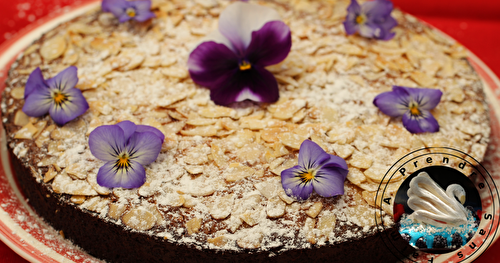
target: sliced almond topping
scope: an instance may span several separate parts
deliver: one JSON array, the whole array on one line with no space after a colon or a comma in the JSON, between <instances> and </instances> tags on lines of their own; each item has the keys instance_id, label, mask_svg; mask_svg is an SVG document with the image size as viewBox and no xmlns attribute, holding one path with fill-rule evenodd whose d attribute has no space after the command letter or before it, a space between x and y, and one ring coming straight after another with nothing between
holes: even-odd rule
<instances>
[{"instance_id":1,"label":"sliced almond topping","mask_svg":"<svg viewBox=\"0 0 500 263\"><path fill-rule=\"evenodd\" d=\"M52 167L54 166L50 166L48 171L45 173L44 178L44 182L46 183L50 181L57 175L57 170L56 172L54 168Z\"/></svg>"},{"instance_id":2,"label":"sliced almond topping","mask_svg":"<svg viewBox=\"0 0 500 263\"><path fill-rule=\"evenodd\" d=\"M226 117L230 117L234 118L236 115L236 111L230 108L219 106L213 106L215 107L210 107L201 109L199 112L200 115L206 118L215 118Z\"/></svg>"},{"instance_id":3,"label":"sliced almond topping","mask_svg":"<svg viewBox=\"0 0 500 263\"><path fill-rule=\"evenodd\" d=\"M415 72L411 73L410 77L421 86L424 87L431 87L436 83L436 79L433 78L428 75L427 74L420 71L413 71Z\"/></svg>"},{"instance_id":4,"label":"sliced almond topping","mask_svg":"<svg viewBox=\"0 0 500 263\"><path fill-rule=\"evenodd\" d=\"M214 143L213 145L212 143L211 150L212 156L214 159L215 164L220 168L225 167L227 164L226 156L224 150L223 151L219 145Z\"/></svg>"},{"instance_id":5,"label":"sliced almond topping","mask_svg":"<svg viewBox=\"0 0 500 263\"><path fill-rule=\"evenodd\" d=\"M278 106L273 114L274 117L278 119L286 120L292 118L297 111L298 113L298 111L306 106L306 101L297 99L298 100L290 100L280 104Z\"/></svg>"},{"instance_id":6,"label":"sliced almond topping","mask_svg":"<svg viewBox=\"0 0 500 263\"><path fill-rule=\"evenodd\" d=\"M285 211L286 204L280 198L276 196L268 200L266 209L268 217L273 218L278 218L284 215Z\"/></svg>"},{"instance_id":7,"label":"sliced almond topping","mask_svg":"<svg viewBox=\"0 0 500 263\"><path fill-rule=\"evenodd\" d=\"M249 232L248 234L241 238L237 240L237 243L239 247L247 249L256 249L260 247L261 245L262 240L264 236L261 233L257 232Z\"/></svg>"},{"instance_id":8,"label":"sliced almond topping","mask_svg":"<svg viewBox=\"0 0 500 263\"><path fill-rule=\"evenodd\" d=\"M244 213L240 215L240 218L246 223L251 226L253 226L257 224L260 216L259 213L259 211L253 210L249 210Z\"/></svg>"},{"instance_id":9,"label":"sliced almond topping","mask_svg":"<svg viewBox=\"0 0 500 263\"><path fill-rule=\"evenodd\" d=\"M191 136L202 136L207 137L216 136L218 130L216 126L197 126L197 127L187 130L182 130L180 131L182 135Z\"/></svg>"},{"instance_id":10,"label":"sliced almond topping","mask_svg":"<svg viewBox=\"0 0 500 263\"><path fill-rule=\"evenodd\" d=\"M210 205L209 204L209 209L211 216L215 219L224 219L230 215L233 208L234 200L234 196L233 194L229 194L224 196L215 198L214 202Z\"/></svg>"},{"instance_id":11,"label":"sliced almond topping","mask_svg":"<svg viewBox=\"0 0 500 263\"><path fill-rule=\"evenodd\" d=\"M15 115L14 120L14 124L18 126L24 126L28 124L29 122L29 118L22 110L18 110Z\"/></svg>"},{"instance_id":12,"label":"sliced almond topping","mask_svg":"<svg viewBox=\"0 0 500 263\"><path fill-rule=\"evenodd\" d=\"M82 166L82 164L80 163L73 163L66 167L65 171L66 169L67 174L75 179L79 179L83 180L86 179L87 175L87 172L86 167Z\"/></svg>"},{"instance_id":13,"label":"sliced almond topping","mask_svg":"<svg viewBox=\"0 0 500 263\"><path fill-rule=\"evenodd\" d=\"M191 235L195 233L198 233L201 226L201 222L203 221L199 218L194 218L186 222L186 226L188 233L188 235Z\"/></svg>"},{"instance_id":14,"label":"sliced almond topping","mask_svg":"<svg viewBox=\"0 0 500 263\"><path fill-rule=\"evenodd\" d=\"M282 200L287 204L292 204L295 200L295 199L287 195L282 187L278 187L278 195L281 199Z\"/></svg>"},{"instance_id":15,"label":"sliced almond topping","mask_svg":"<svg viewBox=\"0 0 500 263\"><path fill-rule=\"evenodd\" d=\"M205 151L205 146L201 145L200 145L193 148L188 151L184 160L186 163L196 165L204 164L204 163L208 162L207 151Z\"/></svg>"},{"instance_id":16,"label":"sliced almond topping","mask_svg":"<svg viewBox=\"0 0 500 263\"><path fill-rule=\"evenodd\" d=\"M352 154L351 158L349 160L349 164L357 168L363 169L367 169L372 165L373 161L369 156L357 151L356 152Z\"/></svg>"},{"instance_id":17,"label":"sliced almond topping","mask_svg":"<svg viewBox=\"0 0 500 263\"><path fill-rule=\"evenodd\" d=\"M52 187L56 193L64 193L73 195L95 196L99 194L90 186L87 181L81 180L74 180L70 177L69 177L64 170L63 172L59 174L54 178L52 183Z\"/></svg>"},{"instance_id":18,"label":"sliced almond topping","mask_svg":"<svg viewBox=\"0 0 500 263\"><path fill-rule=\"evenodd\" d=\"M331 213L321 213L323 214L319 217L317 225L317 229L320 231L320 235L328 237L331 232L332 234L334 227L335 229L336 222L336 218L335 214Z\"/></svg>"},{"instance_id":19,"label":"sliced almond topping","mask_svg":"<svg viewBox=\"0 0 500 263\"><path fill-rule=\"evenodd\" d=\"M108 216L113 219L118 220L119 220L125 211L127 207L127 205L118 203L110 203L109 206Z\"/></svg>"},{"instance_id":20,"label":"sliced almond topping","mask_svg":"<svg viewBox=\"0 0 500 263\"><path fill-rule=\"evenodd\" d=\"M55 59L61 56L64 52L66 50L67 44L64 36L60 35L58 35L48 40L44 41L40 49L40 54L45 60L50 61Z\"/></svg>"},{"instance_id":21,"label":"sliced almond topping","mask_svg":"<svg viewBox=\"0 0 500 263\"><path fill-rule=\"evenodd\" d=\"M74 195L75 196L71 196L70 201L73 203L77 204L81 204L85 202L87 198L88 197L84 196Z\"/></svg>"},{"instance_id":22,"label":"sliced almond topping","mask_svg":"<svg viewBox=\"0 0 500 263\"><path fill-rule=\"evenodd\" d=\"M197 175L203 173L203 166L193 165L189 165L185 167L186 171L191 174L193 175Z\"/></svg>"},{"instance_id":23,"label":"sliced almond topping","mask_svg":"<svg viewBox=\"0 0 500 263\"><path fill-rule=\"evenodd\" d=\"M28 123L19 130L16 133L14 137L14 138L19 139L32 139L35 134L36 134L38 130L32 123Z\"/></svg>"},{"instance_id":24,"label":"sliced almond topping","mask_svg":"<svg viewBox=\"0 0 500 263\"><path fill-rule=\"evenodd\" d=\"M241 165L237 165L239 166L229 168L229 169L224 172L224 176L227 182L235 182L254 175L256 171L254 169L247 166Z\"/></svg>"},{"instance_id":25,"label":"sliced almond topping","mask_svg":"<svg viewBox=\"0 0 500 263\"><path fill-rule=\"evenodd\" d=\"M366 181L366 178L364 174L360 170L355 168L349 167L349 172L347 176L347 179L352 183L356 185L360 185L362 182Z\"/></svg>"},{"instance_id":26,"label":"sliced almond topping","mask_svg":"<svg viewBox=\"0 0 500 263\"><path fill-rule=\"evenodd\" d=\"M375 163L368 169L364 172L364 175L368 178L376 183L380 183L381 182L385 183L389 181L390 180L395 180L395 181L401 178L401 174L400 173L396 173L391 179L389 175L385 176L387 172L389 167L386 166L378 163Z\"/></svg>"},{"instance_id":27,"label":"sliced almond topping","mask_svg":"<svg viewBox=\"0 0 500 263\"><path fill-rule=\"evenodd\" d=\"M141 208L135 208L125 214L122 218L123 223L127 226L134 229L143 231L151 229L156 223L156 218L151 212Z\"/></svg>"},{"instance_id":28,"label":"sliced almond topping","mask_svg":"<svg viewBox=\"0 0 500 263\"><path fill-rule=\"evenodd\" d=\"M269 179L269 180L261 182L254 184L254 187L264 196L268 199L275 198L278 194L278 190L281 186L278 180L273 179Z\"/></svg>"},{"instance_id":29,"label":"sliced almond topping","mask_svg":"<svg viewBox=\"0 0 500 263\"><path fill-rule=\"evenodd\" d=\"M287 129L283 128L266 128L268 129L264 129L261 133L261 137L264 141L269 142L274 142L279 141L278 135L282 133L287 131Z\"/></svg>"},{"instance_id":30,"label":"sliced almond topping","mask_svg":"<svg viewBox=\"0 0 500 263\"><path fill-rule=\"evenodd\" d=\"M348 158L354 152L355 148L352 146L348 144L344 145L335 144L334 143L333 148L336 154L340 157L344 159Z\"/></svg>"},{"instance_id":31,"label":"sliced almond topping","mask_svg":"<svg viewBox=\"0 0 500 263\"><path fill-rule=\"evenodd\" d=\"M306 140L309 138L306 136L302 136L295 133L286 132L278 135L278 137L281 143L294 149L300 149L300 146L304 140Z\"/></svg>"},{"instance_id":32,"label":"sliced almond topping","mask_svg":"<svg viewBox=\"0 0 500 263\"><path fill-rule=\"evenodd\" d=\"M317 240L316 241L316 236L314 232L314 230L316 223L316 219L315 219L308 217L305 222L303 232L304 230L304 234L308 242L312 244L316 244Z\"/></svg>"},{"instance_id":33,"label":"sliced almond topping","mask_svg":"<svg viewBox=\"0 0 500 263\"><path fill-rule=\"evenodd\" d=\"M10 95L15 99L24 99L24 95L25 89L24 87L16 87L11 90ZM22 112L21 109L20 111Z\"/></svg>"},{"instance_id":34,"label":"sliced almond topping","mask_svg":"<svg viewBox=\"0 0 500 263\"><path fill-rule=\"evenodd\" d=\"M312 218L315 218L321 211L323 207L323 206L322 202L315 202L306 212L306 214Z\"/></svg>"},{"instance_id":35,"label":"sliced almond topping","mask_svg":"<svg viewBox=\"0 0 500 263\"><path fill-rule=\"evenodd\" d=\"M224 246L229 242L229 238L228 238L224 236L221 236L213 238L208 238L207 241L209 243L219 247L223 247Z\"/></svg>"}]
</instances>

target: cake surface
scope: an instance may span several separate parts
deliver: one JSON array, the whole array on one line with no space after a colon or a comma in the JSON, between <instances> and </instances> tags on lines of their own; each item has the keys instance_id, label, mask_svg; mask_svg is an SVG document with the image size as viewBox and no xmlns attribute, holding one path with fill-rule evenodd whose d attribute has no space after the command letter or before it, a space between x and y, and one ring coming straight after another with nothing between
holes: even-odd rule
<instances>
[{"instance_id":1,"label":"cake surface","mask_svg":"<svg viewBox=\"0 0 500 263\"><path fill-rule=\"evenodd\" d=\"M318 260L334 257L339 262L390 261L376 234L375 194L388 168L406 153L425 147L449 146L465 152L482 161L489 138L489 123L480 80L466 60L467 52L463 47L398 10L392 11L399 24L393 31L397 34L390 42L346 35L342 24L349 1L261 1L253 3L268 6L276 10L292 31L292 50L284 61L268 68L279 82L280 99L277 103L265 104L244 101L225 107L215 105L210 99L210 90L192 83L186 65L189 54L205 36L216 29L218 16L230 1L153 1L153 9L157 17L143 23L128 22L120 24L111 14L97 10L58 26L28 48L10 71L2 106L8 145L13 154L16 172L28 198L38 213L77 244L97 257L113 261L213 261ZM88 148L88 134L100 125L111 125L126 120L158 128L166 136L158 160L146 166L147 182L137 189L105 188L96 183L97 172L104 163L93 156ZM349 166L344 195L326 199L316 194L306 201L299 202L287 196L280 183L280 172L297 164L300 144L307 139L314 141L327 152L344 158ZM85 114L63 126L56 126L49 116L30 119L22 112L24 89L29 74L38 66L47 79L71 65L78 67L78 86L91 107ZM440 103L432 112L441 127L438 133L411 134L404 128L400 118L387 117L372 103L376 95L391 90L393 85L439 89L444 93ZM384 222L392 222L392 206L382 206ZM388 184L388 194L394 195L403 177ZM124 244L119 250L113 245Z\"/></svg>"}]
</instances>

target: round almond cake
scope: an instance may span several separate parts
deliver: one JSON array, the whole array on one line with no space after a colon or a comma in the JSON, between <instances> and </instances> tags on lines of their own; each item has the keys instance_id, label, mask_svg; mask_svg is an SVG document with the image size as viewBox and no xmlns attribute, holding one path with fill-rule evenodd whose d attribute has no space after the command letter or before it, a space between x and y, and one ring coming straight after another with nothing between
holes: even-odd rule
<instances>
[{"instance_id":1,"label":"round almond cake","mask_svg":"<svg viewBox=\"0 0 500 263\"><path fill-rule=\"evenodd\" d=\"M302 262L395 262L399 260L381 242L376 225L376 217L383 218L388 231L396 231L391 204L377 210L375 197L380 185L387 188L386 194L394 196L403 180L402 176L386 181L383 176L396 161L413 150L429 147L453 147L482 161L488 144L490 132L487 107L480 79L468 62L464 47L397 9L391 12L398 25L391 30L395 36L388 40L364 37L359 34L347 35L344 25L351 1L333 0L288 0L254 1L240 4L263 6L275 10L291 31L292 47L285 60L265 68L278 80L279 100L267 103L244 100L223 106L211 100L211 90L194 82L187 67L190 53L217 29L220 14L235 2L224 0L152 0L151 9L155 17L142 21L131 20L124 22L100 8L58 26L30 45L12 66L2 98L3 123L16 175L27 199L40 216L72 242L95 257L112 262ZM104 187L97 182L98 171L106 163L93 155L89 147L89 134L100 126L117 124L124 121L155 127L165 136L157 160L144 166L146 176L145 183L136 188ZM344 159L349 167L342 196L324 197L315 192L306 200L299 200L283 188L281 177L283 171L298 165L300 145L308 139L328 153ZM78 81L76 86L88 103L89 109L77 118L59 126L48 114L31 118L24 111L27 78L38 68L46 81L71 66L77 67ZM439 124L439 131L414 133L407 131L402 118L385 115L373 102L378 95L393 90L393 86L440 90L442 94L439 104L430 111Z\"/></svg>"}]
</instances>

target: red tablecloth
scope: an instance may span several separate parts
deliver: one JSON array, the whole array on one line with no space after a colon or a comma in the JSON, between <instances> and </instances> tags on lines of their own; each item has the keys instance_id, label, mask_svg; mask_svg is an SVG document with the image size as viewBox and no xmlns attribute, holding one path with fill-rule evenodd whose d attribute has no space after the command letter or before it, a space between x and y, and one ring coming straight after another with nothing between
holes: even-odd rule
<instances>
[{"instance_id":1,"label":"red tablecloth","mask_svg":"<svg viewBox=\"0 0 500 263\"><path fill-rule=\"evenodd\" d=\"M497 76L500 76L500 1L492 0L392 0L397 7L418 17L446 33L467 47L489 66ZM0 4L0 45L19 31L40 18L50 15L50 11L66 6L83 2L89 2L89 0L35 0L13 1L2 0ZM475 262L482 263L500 262L500 242L497 242ZM16 254L0 241L0 263L8 262L10 263L27 262Z\"/></svg>"}]
</instances>

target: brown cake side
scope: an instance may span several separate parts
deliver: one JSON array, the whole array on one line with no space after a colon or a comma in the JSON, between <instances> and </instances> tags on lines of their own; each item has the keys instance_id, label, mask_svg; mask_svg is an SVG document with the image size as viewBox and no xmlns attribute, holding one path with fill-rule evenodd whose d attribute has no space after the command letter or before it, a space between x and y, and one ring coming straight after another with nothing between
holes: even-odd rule
<instances>
[{"instance_id":1,"label":"brown cake side","mask_svg":"<svg viewBox=\"0 0 500 263\"><path fill-rule=\"evenodd\" d=\"M119 262L156 261L286 261L385 262L396 261L375 229L375 193L388 166L411 150L433 146L453 146L482 160L489 138L489 127L480 80L466 61L463 47L443 37L411 17L395 11L399 24L394 41L379 42L355 36L346 37L342 30L342 21L348 1L342 1L334 5L324 1L301 2L273 1L262 3L277 9L292 29L294 48L284 63L269 68L279 81L282 100L272 106L243 102L229 109L217 107L209 100L208 91L193 84L184 68L188 50L215 26L217 15L229 3L221 0L213 6L205 6L193 1L160 1L153 7L158 18L143 24L128 23L120 25L107 14L100 12L91 13L64 24L45 35L30 47L11 69L2 102L3 121L17 176L29 202L39 214L75 243L97 257ZM122 119L158 127L167 137L158 161L147 167L148 180L144 186L136 190L106 189L96 185L95 174L102 163L90 154L87 145L88 132L100 125L114 124ZM309 201L299 203L265 190L275 185L281 171L297 163L299 140L290 140L296 137L302 140L310 138L331 153L346 159L351 170L345 185L346 195L326 199L314 194ZM51 77L70 64L79 67L80 81L78 85L91 106L89 111L64 127L56 127L49 117L31 118L22 115L22 93L27 77L35 67L40 67L46 77ZM391 85L420 86L443 89L444 95L440 105L433 112L442 127L440 133L412 135L403 129L400 119L384 116L371 104L375 95L390 89ZM230 195L235 204L228 218L217 219L212 210L214 202ZM124 215L143 210L148 229L124 219ZM266 217L266 207L274 202L283 205L283 215L278 218ZM56 58L45 55L42 48L47 42L63 50ZM226 172L234 168L250 172L237 181L227 177ZM250 194L259 201L245 211L237 211ZM379 216L391 223L392 207L384 206ZM321 222L334 217L334 227L325 233ZM397 190L398 182L388 184L390 194ZM397 232L390 225L384 236ZM201 222L199 227L191 228L188 222ZM249 233L258 233L258 238L246 239ZM201 184L194 190L188 187L192 182ZM287 117L282 114L294 110L293 116ZM202 176L193 171L202 166ZM213 122L206 127L196 125Z\"/></svg>"}]
</instances>

